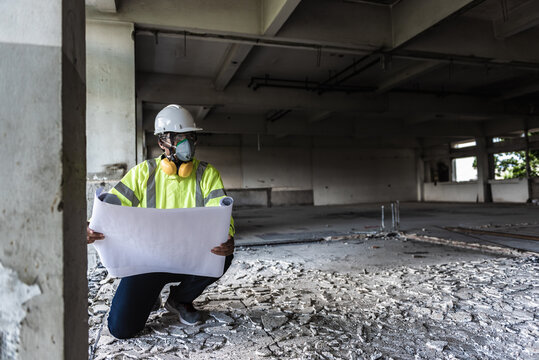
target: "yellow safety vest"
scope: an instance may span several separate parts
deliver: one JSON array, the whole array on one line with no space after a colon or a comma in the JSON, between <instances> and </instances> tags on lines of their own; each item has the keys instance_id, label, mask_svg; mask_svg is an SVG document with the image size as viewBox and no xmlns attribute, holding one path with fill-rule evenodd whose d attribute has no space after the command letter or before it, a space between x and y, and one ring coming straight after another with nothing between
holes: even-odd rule
<instances>
[{"instance_id":1,"label":"yellow safety vest","mask_svg":"<svg viewBox=\"0 0 539 360\"><path fill-rule=\"evenodd\" d=\"M195 159L193 161L193 170L189 177L183 179L177 175L167 175L160 168L161 157L150 159L132 168L110 192L119 198L123 206L127 206L164 209L201 207L206 206L218 206L221 199L226 195L219 172L211 164ZM232 237L235 233L234 221L231 216L229 233Z\"/></svg>"}]
</instances>

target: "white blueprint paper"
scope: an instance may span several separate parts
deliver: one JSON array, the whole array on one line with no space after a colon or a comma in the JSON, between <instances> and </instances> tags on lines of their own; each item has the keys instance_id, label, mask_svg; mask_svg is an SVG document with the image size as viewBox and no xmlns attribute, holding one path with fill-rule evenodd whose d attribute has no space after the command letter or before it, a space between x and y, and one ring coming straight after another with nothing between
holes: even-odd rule
<instances>
[{"instance_id":1,"label":"white blueprint paper","mask_svg":"<svg viewBox=\"0 0 539 360\"><path fill-rule=\"evenodd\" d=\"M93 243L104 265L111 276L120 277L152 272L165 272L218 277L223 274L225 257L211 253L210 249L227 241L233 200L229 198L223 199L219 207L203 207L179 209L154 209L123 206L105 203L95 195L90 229L105 234L105 239L98 240Z\"/></svg>"}]
</instances>

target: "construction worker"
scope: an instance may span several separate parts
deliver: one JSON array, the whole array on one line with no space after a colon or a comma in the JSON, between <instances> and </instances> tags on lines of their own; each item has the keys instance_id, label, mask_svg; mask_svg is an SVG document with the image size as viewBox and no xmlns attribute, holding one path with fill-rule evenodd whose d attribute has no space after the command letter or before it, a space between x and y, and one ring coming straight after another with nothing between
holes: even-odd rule
<instances>
[{"instance_id":1,"label":"construction worker","mask_svg":"<svg viewBox=\"0 0 539 360\"><path fill-rule=\"evenodd\" d=\"M185 108L177 105L168 105L157 114L155 121L155 133L158 137L158 145L165 152L160 157L148 160L132 168L109 193L104 201L129 206L166 209L211 206L218 206L220 199L226 195L219 172L211 165L194 158L195 148L197 141L197 132L203 129L197 128L192 116ZM114 296L108 318L108 326L111 334L117 338L131 338L143 329L151 311L159 308L161 304L160 292L167 283L180 282L179 286L171 286L170 293L165 305L166 309L179 315L180 322L191 326L201 321L201 314L191 304L207 287L219 278L167 273L147 273L122 278ZM233 260L234 242L234 223L232 218L227 241L211 250L215 255L226 256L224 269L225 273ZM97 240L102 240L106 236L87 228L87 242L92 243ZM162 229L173 236L190 229L176 229L172 223L168 229Z\"/></svg>"}]
</instances>

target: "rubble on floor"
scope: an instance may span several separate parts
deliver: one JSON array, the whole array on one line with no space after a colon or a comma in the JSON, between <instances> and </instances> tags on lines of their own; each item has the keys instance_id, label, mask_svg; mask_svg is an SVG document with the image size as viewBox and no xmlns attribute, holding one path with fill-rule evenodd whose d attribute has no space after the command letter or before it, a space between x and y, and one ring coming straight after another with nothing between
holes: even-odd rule
<instances>
[{"instance_id":1,"label":"rubble on floor","mask_svg":"<svg viewBox=\"0 0 539 360\"><path fill-rule=\"evenodd\" d=\"M238 249L232 266L221 280L207 289L195 302L195 307L205 312L205 321L196 327L180 324L175 316L163 309L152 313L145 329L138 337L127 340L116 340L104 329L95 348L95 359L241 359L264 358L287 359L397 359L405 358L436 359L506 359L510 358L531 359L539 357L539 326L537 310L539 303L539 257L508 258L485 257L474 260L392 266L366 270L351 268L341 272L325 270L286 256L279 257L279 247ZM93 347L118 281L106 277L106 270L99 266L89 274L89 307L90 345ZM319 261L330 261L321 252ZM350 240L351 252L355 240ZM336 241L326 246L338 246ZM402 241L395 238L385 241ZM166 289L161 295L166 299Z\"/></svg>"}]
</instances>

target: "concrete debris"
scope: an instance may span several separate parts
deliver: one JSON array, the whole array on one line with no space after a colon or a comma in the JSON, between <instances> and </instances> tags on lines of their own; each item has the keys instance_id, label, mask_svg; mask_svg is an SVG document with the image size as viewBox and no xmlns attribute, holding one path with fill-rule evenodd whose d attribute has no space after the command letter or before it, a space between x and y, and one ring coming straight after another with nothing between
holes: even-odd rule
<instances>
[{"instance_id":1,"label":"concrete debris","mask_svg":"<svg viewBox=\"0 0 539 360\"><path fill-rule=\"evenodd\" d=\"M261 318L262 323L265 330L270 331L275 330L273 329L279 328L283 325L288 321L288 319L285 314L281 314L279 315L263 315Z\"/></svg>"},{"instance_id":2,"label":"concrete debris","mask_svg":"<svg viewBox=\"0 0 539 360\"><path fill-rule=\"evenodd\" d=\"M439 352L442 352L447 345L449 343L446 341L435 341L431 340L426 343L426 346L435 350Z\"/></svg>"},{"instance_id":3,"label":"concrete debris","mask_svg":"<svg viewBox=\"0 0 539 360\"><path fill-rule=\"evenodd\" d=\"M25 303L34 297L40 295L41 291L37 284L28 285L21 281L15 271L9 268L5 268L0 262L0 355L0 359L13 359L18 358L19 339L20 335L21 323L25 318L28 312Z\"/></svg>"},{"instance_id":4,"label":"concrete debris","mask_svg":"<svg viewBox=\"0 0 539 360\"><path fill-rule=\"evenodd\" d=\"M310 253L309 261L290 253L291 245L280 247L238 250L231 269L220 281L210 286L194 305L206 314L206 320L198 326L185 326L163 309L152 313L144 330L135 339L115 340L104 330L96 350L96 359L199 359L222 358L247 359L262 357L272 358L323 359L476 358L505 359L509 358L534 359L539 357L539 323L536 309L539 303L539 257L507 258L473 252L473 260L447 262L441 255L437 257L433 245L406 242L407 250L426 250L421 246L428 246L429 260L411 260L407 254L408 264L365 269L365 265L357 260L361 253L354 253L354 242L346 246L332 242L323 246L343 248L340 258L309 244L295 245L303 255ZM89 277L90 329L90 344L94 342L104 316L103 307L109 306L117 281L111 282L99 266ZM330 267L344 260L353 263L338 271ZM386 241L401 241L394 238Z\"/></svg>"},{"instance_id":5,"label":"concrete debris","mask_svg":"<svg viewBox=\"0 0 539 360\"><path fill-rule=\"evenodd\" d=\"M216 320L221 323L230 324L234 322L234 319L227 315L223 313L217 312L210 312L210 314L209 315L213 317Z\"/></svg>"}]
</instances>

